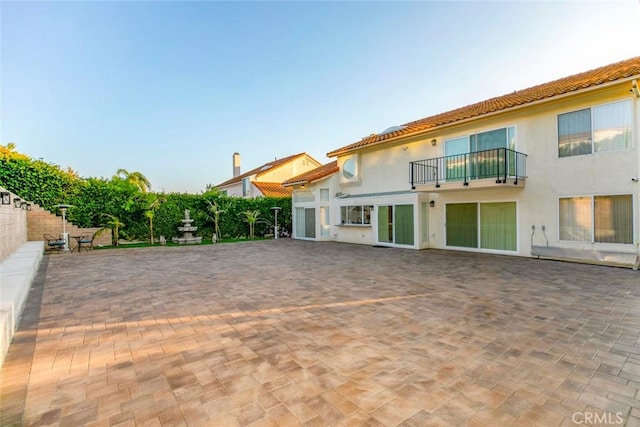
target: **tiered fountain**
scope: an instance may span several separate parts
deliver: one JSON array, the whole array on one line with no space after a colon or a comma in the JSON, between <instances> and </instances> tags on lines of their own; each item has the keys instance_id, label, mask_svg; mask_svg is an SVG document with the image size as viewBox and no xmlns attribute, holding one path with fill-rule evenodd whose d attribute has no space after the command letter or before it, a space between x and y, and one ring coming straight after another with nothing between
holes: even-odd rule
<instances>
[{"instance_id":1,"label":"tiered fountain","mask_svg":"<svg viewBox=\"0 0 640 427\"><path fill-rule=\"evenodd\" d=\"M183 235L180 237L175 237L171 240L175 243L182 244L198 244L202 242L202 237L193 236L193 232L195 232L198 228L190 224L195 221L190 218L190 213L188 209L185 209L185 218L180 221L185 225L178 227L178 231Z\"/></svg>"}]
</instances>

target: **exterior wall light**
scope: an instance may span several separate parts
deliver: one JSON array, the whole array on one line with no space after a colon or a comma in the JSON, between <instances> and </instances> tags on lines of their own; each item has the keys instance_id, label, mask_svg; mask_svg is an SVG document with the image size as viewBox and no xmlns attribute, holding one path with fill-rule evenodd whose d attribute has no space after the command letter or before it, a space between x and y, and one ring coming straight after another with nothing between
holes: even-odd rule
<instances>
[{"instance_id":1,"label":"exterior wall light","mask_svg":"<svg viewBox=\"0 0 640 427\"><path fill-rule=\"evenodd\" d=\"M435 138L431 140L431 145L435 147L437 143L437 141Z\"/></svg>"},{"instance_id":2,"label":"exterior wall light","mask_svg":"<svg viewBox=\"0 0 640 427\"><path fill-rule=\"evenodd\" d=\"M11 201L10 198L10 193L8 192L2 191L4 192L0 192L0 197L2 206L3 205L9 205Z\"/></svg>"},{"instance_id":3,"label":"exterior wall light","mask_svg":"<svg viewBox=\"0 0 640 427\"><path fill-rule=\"evenodd\" d=\"M21 199L16 197L15 199L14 197L14 207L16 208L20 208L21 206Z\"/></svg>"},{"instance_id":4,"label":"exterior wall light","mask_svg":"<svg viewBox=\"0 0 640 427\"><path fill-rule=\"evenodd\" d=\"M432 200L429 202L429 206L431 207L435 207L435 202L436 201Z\"/></svg>"}]
</instances>

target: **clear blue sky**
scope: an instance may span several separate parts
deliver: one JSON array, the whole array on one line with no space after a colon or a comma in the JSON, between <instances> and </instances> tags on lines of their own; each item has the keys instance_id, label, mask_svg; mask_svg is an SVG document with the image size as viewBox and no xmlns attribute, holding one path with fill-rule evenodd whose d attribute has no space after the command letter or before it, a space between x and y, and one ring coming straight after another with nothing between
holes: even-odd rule
<instances>
[{"instance_id":1,"label":"clear blue sky","mask_svg":"<svg viewBox=\"0 0 640 427\"><path fill-rule=\"evenodd\" d=\"M218 184L232 176L232 153L241 153L243 171L294 153L307 152L324 164L329 161L325 153L386 128L620 60L640 55L640 1L617 2L114 2L0 2L1 143L15 142L19 152L76 170L81 176L110 177L120 168L144 173L155 190L201 193L207 184Z\"/></svg>"}]
</instances>

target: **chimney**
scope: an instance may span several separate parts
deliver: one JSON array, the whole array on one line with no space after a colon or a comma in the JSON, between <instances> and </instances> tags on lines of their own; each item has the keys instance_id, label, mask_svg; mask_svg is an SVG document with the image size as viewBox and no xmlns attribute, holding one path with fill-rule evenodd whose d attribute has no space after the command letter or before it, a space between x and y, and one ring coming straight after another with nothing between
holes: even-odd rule
<instances>
[{"instance_id":1,"label":"chimney","mask_svg":"<svg viewBox=\"0 0 640 427\"><path fill-rule=\"evenodd\" d=\"M236 151L233 155L233 178L237 177L241 174L240 169L241 164L240 159L240 154Z\"/></svg>"}]
</instances>

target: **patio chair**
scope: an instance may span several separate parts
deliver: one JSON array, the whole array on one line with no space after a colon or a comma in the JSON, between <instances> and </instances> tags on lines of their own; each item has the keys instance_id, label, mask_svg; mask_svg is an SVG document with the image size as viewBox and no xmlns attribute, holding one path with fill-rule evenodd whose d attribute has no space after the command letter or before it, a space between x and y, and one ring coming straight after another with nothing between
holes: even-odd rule
<instances>
[{"instance_id":1,"label":"patio chair","mask_svg":"<svg viewBox=\"0 0 640 427\"><path fill-rule=\"evenodd\" d=\"M97 233L89 234L91 233L86 233L81 235L76 238L78 244L77 245L75 249L79 252L84 248L86 252L87 251L93 250L93 242L95 238L96 234Z\"/></svg>"},{"instance_id":2,"label":"patio chair","mask_svg":"<svg viewBox=\"0 0 640 427\"><path fill-rule=\"evenodd\" d=\"M44 233L43 236L47 244L45 250L51 252L59 252L64 249L65 245L65 240L61 238L57 238L49 234Z\"/></svg>"}]
</instances>

